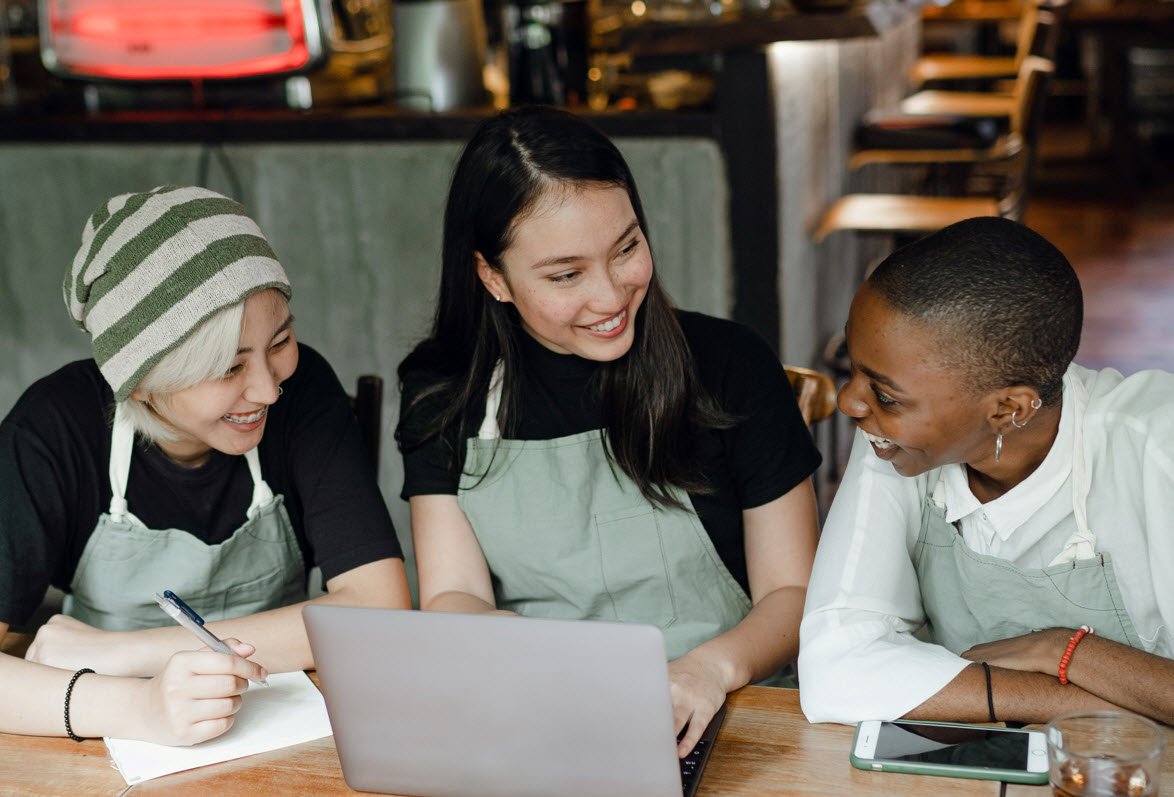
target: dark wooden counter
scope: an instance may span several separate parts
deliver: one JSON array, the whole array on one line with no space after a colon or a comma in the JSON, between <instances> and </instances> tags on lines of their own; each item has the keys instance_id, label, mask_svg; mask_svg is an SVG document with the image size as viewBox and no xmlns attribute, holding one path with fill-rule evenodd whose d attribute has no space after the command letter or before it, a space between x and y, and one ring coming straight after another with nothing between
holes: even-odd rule
<instances>
[{"instance_id":1,"label":"dark wooden counter","mask_svg":"<svg viewBox=\"0 0 1174 797\"><path fill-rule=\"evenodd\" d=\"M698 23L650 22L617 26L612 34L602 39L614 49L636 56L672 55L753 50L778 41L803 41L875 37L898 24L923 6L923 0L845 0L844 7L805 11L784 11L768 14L748 14L740 18L723 19Z\"/></svg>"},{"instance_id":2,"label":"dark wooden counter","mask_svg":"<svg viewBox=\"0 0 1174 797\"><path fill-rule=\"evenodd\" d=\"M390 105L361 105L317 108L303 111L288 109L192 110L140 110L54 113L27 108L0 111L0 141L15 142L77 143L198 142L214 141L255 142L397 140L462 140L468 137L479 120L493 112L491 108L470 109L458 112L430 114L407 110ZM593 120L607 135L630 137L717 137L715 114L707 111L632 111L594 112L582 107L573 109Z\"/></svg>"}]
</instances>

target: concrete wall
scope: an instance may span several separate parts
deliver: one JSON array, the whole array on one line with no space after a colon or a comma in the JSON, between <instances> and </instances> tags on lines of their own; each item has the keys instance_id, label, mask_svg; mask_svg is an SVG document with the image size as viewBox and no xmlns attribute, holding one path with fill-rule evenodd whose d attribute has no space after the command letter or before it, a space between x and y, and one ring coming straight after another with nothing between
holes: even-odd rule
<instances>
[{"instance_id":1,"label":"concrete wall","mask_svg":"<svg viewBox=\"0 0 1174 797\"><path fill-rule=\"evenodd\" d=\"M407 507L399 498L403 467L391 436L399 412L395 367L429 328L438 280L443 208L452 168L461 149L460 141L432 142L314 143L224 146L222 155L207 158L207 186L232 195L233 175L248 206L290 275L299 338L323 352L347 386L363 373L374 372L386 379L381 484L405 546L410 543ZM95 207L113 195L168 183L193 184L202 170L200 145L0 145L0 382L0 415L7 412L27 385L65 363L89 356L89 337L72 326L61 299L61 282L79 243L83 224ZM657 267L671 294L681 306L728 318L732 301L725 176L720 151L712 139L618 139L634 172L648 216Z\"/></svg>"},{"instance_id":2,"label":"concrete wall","mask_svg":"<svg viewBox=\"0 0 1174 797\"><path fill-rule=\"evenodd\" d=\"M894 108L907 90L906 78L919 51L920 20L915 16L878 37L840 41L784 42L772 45L768 50L776 113L780 252L778 288L781 313L780 357L787 363L819 367L823 345L828 336L843 329L849 304L869 259L888 252L888 240L862 239L850 233L839 233L816 245L811 238L829 204L848 191L874 191L889 188L883 170L851 175L846 168L854 130L865 114L873 108Z\"/></svg>"}]
</instances>

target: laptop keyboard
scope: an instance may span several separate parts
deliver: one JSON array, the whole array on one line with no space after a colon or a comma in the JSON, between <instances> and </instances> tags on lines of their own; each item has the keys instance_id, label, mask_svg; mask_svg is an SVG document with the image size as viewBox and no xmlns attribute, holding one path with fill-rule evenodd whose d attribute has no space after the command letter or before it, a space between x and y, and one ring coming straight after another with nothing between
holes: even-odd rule
<instances>
[{"instance_id":1,"label":"laptop keyboard","mask_svg":"<svg viewBox=\"0 0 1174 797\"><path fill-rule=\"evenodd\" d=\"M691 752L684 758L680 759L680 769L683 792L683 797L693 797L699 785L701 775L713 746L714 741L724 719L726 708L724 704L708 725L701 738Z\"/></svg>"},{"instance_id":2,"label":"laptop keyboard","mask_svg":"<svg viewBox=\"0 0 1174 797\"><path fill-rule=\"evenodd\" d=\"M684 797L692 797L696 790L700 779L700 775L708 756L712 743L704 739L699 741L689 755L680 760L680 770Z\"/></svg>"}]
</instances>

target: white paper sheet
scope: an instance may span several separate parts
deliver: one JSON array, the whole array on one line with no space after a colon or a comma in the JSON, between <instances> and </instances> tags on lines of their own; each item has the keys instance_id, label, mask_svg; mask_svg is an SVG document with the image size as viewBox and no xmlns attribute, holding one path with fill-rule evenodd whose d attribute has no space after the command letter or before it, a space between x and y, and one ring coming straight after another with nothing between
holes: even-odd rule
<instances>
[{"instance_id":1,"label":"white paper sheet","mask_svg":"<svg viewBox=\"0 0 1174 797\"><path fill-rule=\"evenodd\" d=\"M269 688L250 685L233 725L225 734L194 746L174 747L132 740L105 738L111 759L129 785L164 775L293 745L331 735L332 731L322 694L304 672L268 674Z\"/></svg>"}]
</instances>

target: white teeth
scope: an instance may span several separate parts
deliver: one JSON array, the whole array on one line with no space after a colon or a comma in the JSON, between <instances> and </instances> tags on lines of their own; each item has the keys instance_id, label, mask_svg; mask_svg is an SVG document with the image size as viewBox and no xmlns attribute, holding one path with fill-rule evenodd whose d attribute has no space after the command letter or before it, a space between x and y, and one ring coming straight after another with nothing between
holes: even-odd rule
<instances>
[{"instance_id":1,"label":"white teeth","mask_svg":"<svg viewBox=\"0 0 1174 797\"><path fill-rule=\"evenodd\" d=\"M232 423L243 424L247 424L255 422L264 417L267 411L267 407L263 407L254 414L247 416L235 416L226 414L221 417L226 420Z\"/></svg>"},{"instance_id":2,"label":"white teeth","mask_svg":"<svg viewBox=\"0 0 1174 797\"><path fill-rule=\"evenodd\" d=\"M603 322L599 324L587 327L593 331L606 332L614 329L622 323L626 317L626 310L608 321Z\"/></svg>"},{"instance_id":3,"label":"white teeth","mask_svg":"<svg viewBox=\"0 0 1174 797\"><path fill-rule=\"evenodd\" d=\"M861 429L863 436L878 448L882 450L890 448L895 444L891 441L871 434Z\"/></svg>"}]
</instances>

